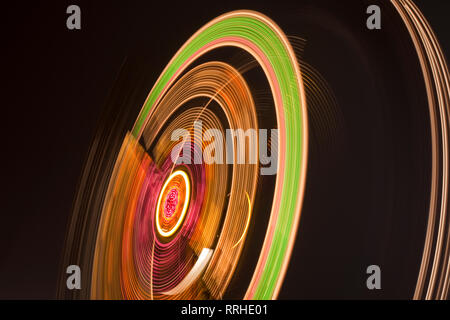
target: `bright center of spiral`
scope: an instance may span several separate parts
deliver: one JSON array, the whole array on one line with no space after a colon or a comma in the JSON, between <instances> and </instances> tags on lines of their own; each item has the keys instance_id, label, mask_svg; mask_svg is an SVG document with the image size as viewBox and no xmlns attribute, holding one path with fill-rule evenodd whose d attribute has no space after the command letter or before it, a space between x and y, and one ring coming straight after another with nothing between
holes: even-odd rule
<instances>
[{"instance_id":1,"label":"bright center of spiral","mask_svg":"<svg viewBox=\"0 0 450 320\"><path fill-rule=\"evenodd\" d=\"M159 235L163 237L169 237L176 233L176 232L180 227L186 214L189 203L190 195L190 185L189 178L186 172L182 170L176 170L165 181L159 195L156 212L156 228Z\"/></svg>"},{"instance_id":2,"label":"bright center of spiral","mask_svg":"<svg viewBox=\"0 0 450 320\"><path fill-rule=\"evenodd\" d=\"M166 218L170 218L176 210L178 202L178 193L177 189L174 188L170 190L166 198L164 208L164 214Z\"/></svg>"}]
</instances>

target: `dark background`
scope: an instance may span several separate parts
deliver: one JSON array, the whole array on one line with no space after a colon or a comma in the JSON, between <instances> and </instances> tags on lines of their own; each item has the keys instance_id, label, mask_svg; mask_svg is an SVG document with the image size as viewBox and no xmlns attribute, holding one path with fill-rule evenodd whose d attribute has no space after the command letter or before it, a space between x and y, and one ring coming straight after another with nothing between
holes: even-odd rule
<instances>
[{"instance_id":1,"label":"dark background","mask_svg":"<svg viewBox=\"0 0 450 320\"><path fill-rule=\"evenodd\" d=\"M131 57L142 54L148 61L146 78L152 84L174 53L202 25L222 13L236 9L252 9L260 11L272 18L289 34L296 33L290 25L302 6L313 6L314 1L298 1L294 3L211 1L203 3L189 2L153 4L149 1L104 2L96 1L27 1L3 6L1 20L3 89L2 94L2 179L0 234L0 299L27 298L55 298L65 233L78 180L103 106L123 65ZM375 297L400 298L410 291L411 280L406 279L401 291L391 290L384 297L378 293L368 293L365 287L365 261L359 261L358 269L345 267L351 256L335 257L334 265L322 256L307 256L322 266L315 270L314 280L320 277L331 280L305 282L314 270L303 261L299 253L306 248L296 245L284 286L280 294L280 298L336 298ZM449 1L416 1L433 27L445 52L449 51L450 39L448 28ZM355 21L361 21L360 32L365 32L365 11L360 9L378 1L356 1L327 1L319 1L318 8L331 5L341 18L348 9ZM71 4L80 5L82 14L82 30L72 32L66 28L66 7ZM325 58L332 59L329 47L323 49ZM373 230L374 226L354 225L362 230ZM317 24L328 24L326 20L317 20ZM142 90L142 100L149 91ZM327 245L318 243L319 249Z\"/></svg>"}]
</instances>

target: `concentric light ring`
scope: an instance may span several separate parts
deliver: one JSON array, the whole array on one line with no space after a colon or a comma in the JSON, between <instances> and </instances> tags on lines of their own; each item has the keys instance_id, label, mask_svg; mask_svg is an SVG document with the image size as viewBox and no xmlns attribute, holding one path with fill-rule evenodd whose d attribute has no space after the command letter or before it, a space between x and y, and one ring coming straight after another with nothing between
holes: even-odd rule
<instances>
[{"instance_id":1,"label":"concentric light ring","mask_svg":"<svg viewBox=\"0 0 450 320\"><path fill-rule=\"evenodd\" d=\"M158 198L157 206L155 214L158 215L155 217L156 227L158 232L161 236L166 238L170 237L177 231L184 220L189 204L190 192L190 185L189 178L186 172L182 170L177 170L172 172L165 182L161 190L160 194ZM163 199L164 192L174 178L180 176L181 176L184 182L185 190L185 198L183 202L183 207L182 207L180 215L177 219L176 225L166 232L163 228L160 223L160 219L157 217L160 212L161 208L161 203L166 199Z\"/></svg>"},{"instance_id":2,"label":"concentric light ring","mask_svg":"<svg viewBox=\"0 0 450 320\"><path fill-rule=\"evenodd\" d=\"M197 58L214 49L227 46L234 46L246 50L258 61L264 71L269 82L275 103L279 133L278 154L278 173L272 210L268 228L261 253L251 283L244 298L251 299L267 299L276 298L286 271L296 234L303 200L306 178L307 152L307 118L305 98L299 67L293 50L286 36L272 20L262 14L252 11L235 11L223 15L211 21L191 37L175 55L164 70L152 89L139 115L132 131L133 135L139 140L147 120L152 113L153 107L157 105L167 91L177 79Z\"/></svg>"}]
</instances>

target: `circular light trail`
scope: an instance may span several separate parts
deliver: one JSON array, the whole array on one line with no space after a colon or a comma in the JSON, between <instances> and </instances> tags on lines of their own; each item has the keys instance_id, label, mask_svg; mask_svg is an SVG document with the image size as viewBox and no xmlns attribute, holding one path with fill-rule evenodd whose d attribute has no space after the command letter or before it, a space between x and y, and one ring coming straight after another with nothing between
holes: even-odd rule
<instances>
[{"instance_id":1,"label":"circular light trail","mask_svg":"<svg viewBox=\"0 0 450 320\"><path fill-rule=\"evenodd\" d=\"M165 182L162 188L158 199L156 211L156 227L159 235L163 237L170 237L175 234L184 220L188 208L190 196L190 184L188 175L183 170L177 170L170 175Z\"/></svg>"},{"instance_id":2,"label":"circular light trail","mask_svg":"<svg viewBox=\"0 0 450 320\"><path fill-rule=\"evenodd\" d=\"M251 282L245 295L245 299L272 299L277 297L287 268L295 239L302 206L306 181L308 138L307 113L302 79L296 56L285 34L277 24L265 15L254 11L242 10L224 14L211 21L193 35L180 49L166 67L155 84L145 102L132 130L135 139L140 139L149 118L168 90L191 64L206 53L221 47L238 47L248 52L257 60L264 72L270 85L275 105L279 132L278 141L278 162L277 179L271 215L262 250Z\"/></svg>"}]
</instances>

